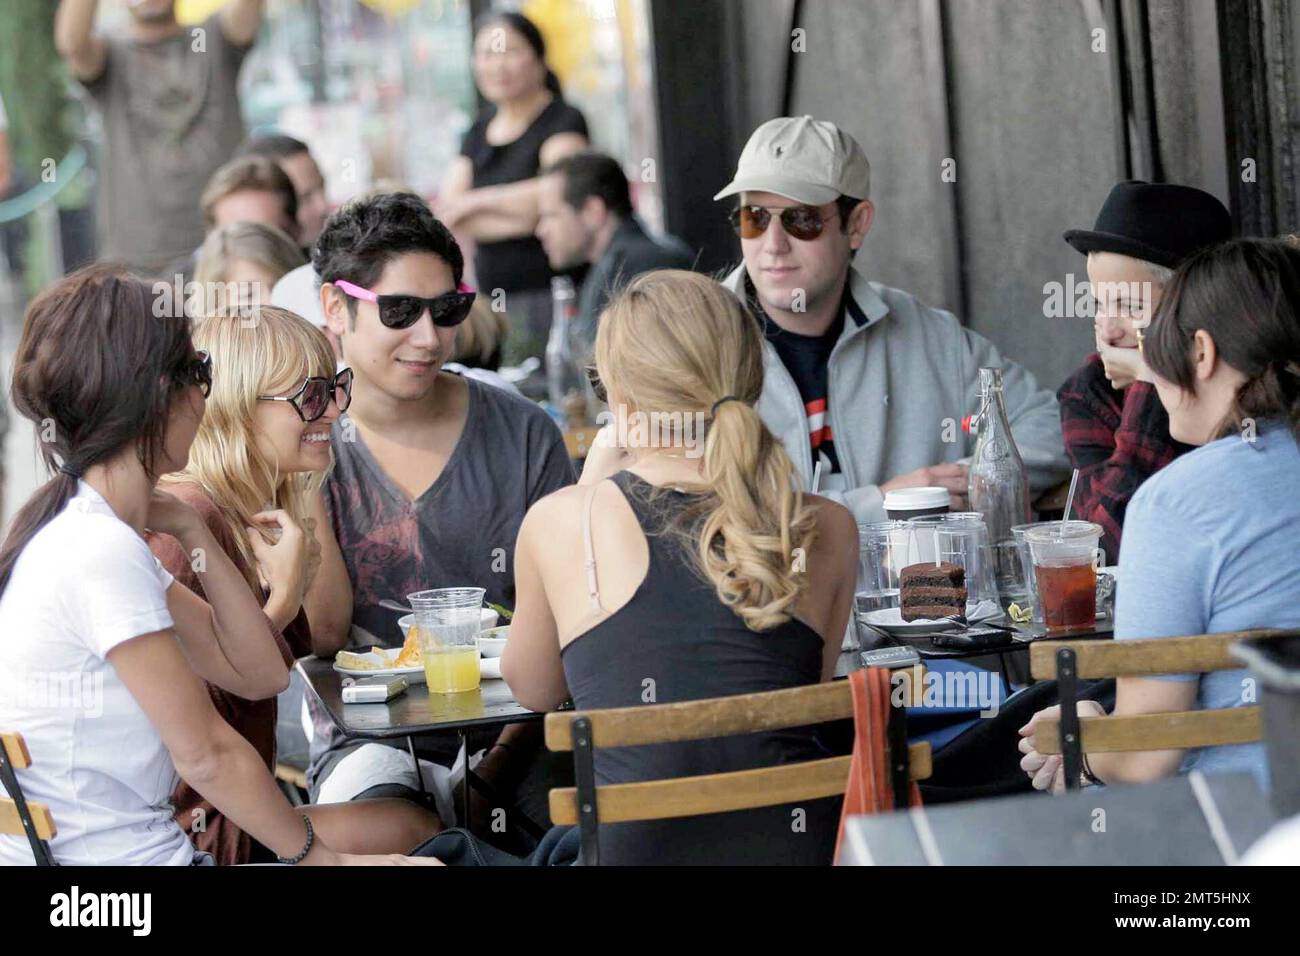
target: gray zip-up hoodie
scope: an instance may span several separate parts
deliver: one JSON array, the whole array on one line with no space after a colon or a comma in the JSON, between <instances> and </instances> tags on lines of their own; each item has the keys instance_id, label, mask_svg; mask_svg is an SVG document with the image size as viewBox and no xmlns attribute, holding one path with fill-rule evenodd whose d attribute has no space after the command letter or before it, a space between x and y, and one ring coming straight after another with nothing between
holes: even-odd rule
<instances>
[{"instance_id":1,"label":"gray zip-up hoodie","mask_svg":"<svg viewBox=\"0 0 1300 956\"><path fill-rule=\"evenodd\" d=\"M1056 399L1024 367L1004 359L991 342L961 325L952 313L926 306L909 293L873 282L851 267L849 274L849 299L843 330L828 359L828 419L843 477L844 490L819 489L819 493L848 506L860 523L886 520L880 483L927 466L970 459L976 437L961 430L962 419L979 411L979 367L1001 367L1006 408L1015 441L1026 466L1031 493L1054 486L1069 475ZM782 440L808 489L813 467L806 412L796 384L770 343L764 342L765 381L757 409L770 430ZM739 266L722 283L737 295L744 296L744 265Z\"/></svg>"}]
</instances>

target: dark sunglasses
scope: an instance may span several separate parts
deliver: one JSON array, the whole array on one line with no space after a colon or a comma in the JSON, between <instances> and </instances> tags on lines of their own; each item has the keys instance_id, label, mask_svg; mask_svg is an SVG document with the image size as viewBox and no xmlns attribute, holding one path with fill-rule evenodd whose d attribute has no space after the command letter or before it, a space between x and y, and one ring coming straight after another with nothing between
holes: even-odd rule
<instances>
[{"instance_id":1,"label":"dark sunglasses","mask_svg":"<svg viewBox=\"0 0 1300 956\"><path fill-rule=\"evenodd\" d=\"M377 303L380 320L385 327L399 330L408 328L417 322L427 308L435 326L447 328L457 326L467 318L477 294L462 282L457 291L432 298L424 298L408 295L381 295L344 280L337 280L333 284L346 294L356 299Z\"/></svg>"},{"instance_id":2,"label":"dark sunglasses","mask_svg":"<svg viewBox=\"0 0 1300 956\"><path fill-rule=\"evenodd\" d=\"M174 381L184 387L199 386L205 399L210 395L213 378L211 357L208 352L199 349L194 355L186 359L181 365L173 377Z\"/></svg>"},{"instance_id":3,"label":"dark sunglasses","mask_svg":"<svg viewBox=\"0 0 1300 956\"><path fill-rule=\"evenodd\" d=\"M801 205L779 209L779 215L784 231L794 238L803 241L810 241L820 236L826 223L836 215L838 211L825 215L816 207ZM732 211L729 216L732 225L738 236L744 239L758 238L765 232L770 224L774 210L755 205L742 205Z\"/></svg>"},{"instance_id":4,"label":"dark sunglasses","mask_svg":"<svg viewBox=\"0 0 1300 956\"><path fill-rule=\"evenodd\" d=\"M317 420L325 414L332 399L340 412L346 411L350 403L350 396L353 379L352 369L348 368L341 371L331 379L323 377L307 377L300 388L291 396L258 396L258 400L271 401L284 401L290 403L304 423L309 423Z\"/></svg>"}]
</instances>

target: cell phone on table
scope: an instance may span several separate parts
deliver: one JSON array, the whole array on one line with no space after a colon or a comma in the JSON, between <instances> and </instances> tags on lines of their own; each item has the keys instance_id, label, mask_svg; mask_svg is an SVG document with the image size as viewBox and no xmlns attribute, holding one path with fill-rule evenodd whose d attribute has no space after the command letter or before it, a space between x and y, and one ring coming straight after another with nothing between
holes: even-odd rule
<instances>
[{"instance_id":1,"label":"cell phone on table","mask_svg":"<svg viewBox=\"0 0 1300 956\"><path fill-rule=\"evenodd\" d=\"M964 631L936 634L931 639L933 644L938 647L959 650L981 650L1008 646L1014 642L1014 635L1009 631L1000 628L988 627L975 627Z\"/></svg>"},{"instance_id":2,"label":"cell phone on table","mask_svg":"<svg viewBox=\"0 0 1300 956\"><path fill-rule=\"evenodd\" d=\"M392 677L378 677L364 678L342 687L341 697L344 703L383 703L394 698L407 690L408 682L405 677L396 676Z\"/></svg>"}]
</instances>

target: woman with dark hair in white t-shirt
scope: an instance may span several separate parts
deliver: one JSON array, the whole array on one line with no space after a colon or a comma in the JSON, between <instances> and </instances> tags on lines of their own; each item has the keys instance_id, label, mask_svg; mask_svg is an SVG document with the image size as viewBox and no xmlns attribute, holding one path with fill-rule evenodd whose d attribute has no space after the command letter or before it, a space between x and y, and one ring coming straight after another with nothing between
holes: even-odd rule
<instances>
[{"instance_id":1,"label":"woman with dark hair in white t-shirt","mask_svg":"<svg viewBox=\"0 0 1300 956\"><path fill-rule=\"evenodd\" d=\"M0 551L0 727L24 734L34 762L19 778L28 799L48 804L59 830L50 850L63 864L187 864L204 861L172 817L170 799L178 774L228 817L287 862L333 863L390 859L339 855L314 838L309 822L288 804L253 747L216 714L203 680L250 699L272 696L285 687L288 675L259 602L194 510L155 488L159 476L185 466L213 377L208 357L194 351L186 318L154 315L155 299L147 283L108 267L91 267L58 283L30 304L15 361L13 397L18 410L36 424L46 465L54 475L17 514ZM211 605L171 578L140 537L146 528L173 535L187 548ZM33 853L24 837L0 836L0 864L32 863Z\"/></svg>"}]
</instances>

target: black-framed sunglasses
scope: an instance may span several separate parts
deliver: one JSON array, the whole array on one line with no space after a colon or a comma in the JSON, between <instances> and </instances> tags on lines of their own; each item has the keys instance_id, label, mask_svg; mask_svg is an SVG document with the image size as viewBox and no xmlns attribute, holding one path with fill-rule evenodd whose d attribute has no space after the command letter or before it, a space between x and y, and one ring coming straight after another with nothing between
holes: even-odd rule
<instances>
[{"instance_id":1,"label":"black-framed sunglasses","mask_svg":"<svg viewBox=\"0 0 1300 956\"><path fill-rule=\"evenodd\" d=\"M592 388L595 397L603 404L608 404L608 398L607 391L602 380L600 378L597 369L594 364L585 366L585 371L588 381Z\"/></svg>"},{"instance_id":2,"label":"black-framed sunglasses","mask_svg":"<svg viewBox=\"0 0 1300 956\"><path fill-rule=\"evenodd\" d=\"M389 328L398 330L405 329L416 323L427 308L435 326L447 328L457 326L467 318L477 295L472 289L462 283L456 292L450 292L434 298L423 298L411 295L382 295L344 280L337 280L333 284L346 294L357 299L376 303L381 323Z\"/></svg>"},{"instance_id":3,"label":"black-framed sunglasses","mask_svg":"<svg viewBox=\"0 0 1300 956\"><path fill-rule=\"evenodd\" d=\"M260 401L281 401L290 403L304 423L309 423L317 420L325 414L332 399L341 413L349 407L353 376L351 368L346 368L331 379L323 377L307 377L300 388L291 396L257 396Z\"/></svg>"},{"instance_id":4,"label":"black-framed sunglasses","mask_svg":"<svg viewBox=\"0 0 1300 956\"><path fill-rule=\"evenodd\" d=\"M791 237L803 241L810 241L820 236L827 222L838 214L838 210L829 214L824 214L816 206L800 205L777 210L755 205L743 205L732 210L729 216L732 226L738 236L744 239L755 239L762 235L769 226L774 212L778 212L783 228Z\"/></svg>"},{"instance_id":5,"label":"black-framed sunglasses","mask_svg":"<svg viewBox=\"0 0 1300 956\"><path fill-rule=\"evenodd\" d=\"M210 395L213 380L212 359L209 353L204 350L197 350L194 355L185 360L173 377L174 381L181 386L199 386L205 399Z\"/></svg>"}]
</instances>

